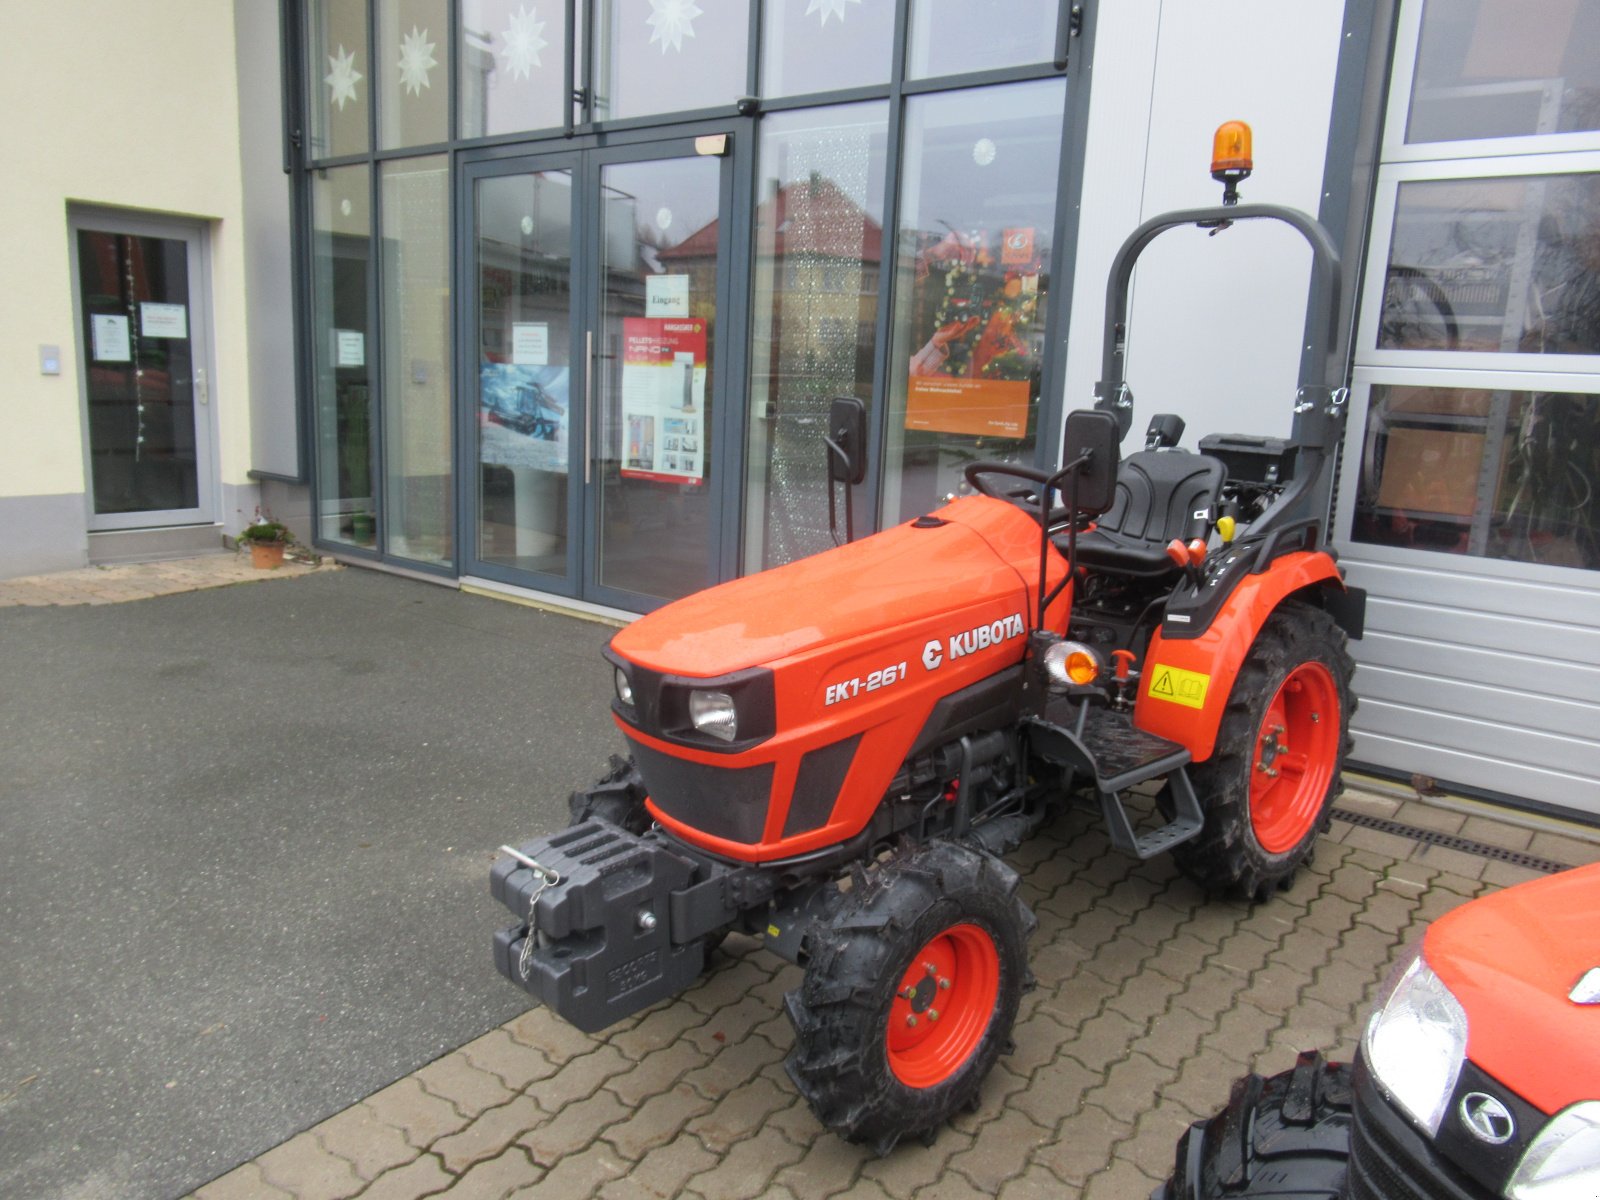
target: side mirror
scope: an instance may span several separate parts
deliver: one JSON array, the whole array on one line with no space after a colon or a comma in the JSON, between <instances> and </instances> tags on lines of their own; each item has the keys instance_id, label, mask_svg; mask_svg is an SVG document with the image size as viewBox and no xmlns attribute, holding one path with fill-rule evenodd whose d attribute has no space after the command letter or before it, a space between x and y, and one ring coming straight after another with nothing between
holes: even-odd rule
<instances>
[{"instance_id":1,"label":"side mirror","mask_svg":"<svg viewBox=\"0 0 1600 1200\"><path fill-rule=\"evenodd\" d=\"M1117 474L1120 460L1120 432L1116 416L1106 410L1076 410L1068 415L1065 425L1062 462L1064 466L1087 455L1089 460L1077 471L1076 505L1079 511L1096 514L1110 510L1115 499ZM1063 492L1069 492L1068 485L1063 485Z\"/></svg>"},{"instance_id":2,"label":"side mirror","mask_svg":"<svg viewBox=\"0 0 1600 1200\"><path fill-rule=\"evenodd\" d=\"M866 443L867 439L866 408L862 401L854 397L836 397L831 402L828 421L828 431L825 439L828 449L828 476L830 483L861 484L866 476Z\"/></svg>"}]
</instances>

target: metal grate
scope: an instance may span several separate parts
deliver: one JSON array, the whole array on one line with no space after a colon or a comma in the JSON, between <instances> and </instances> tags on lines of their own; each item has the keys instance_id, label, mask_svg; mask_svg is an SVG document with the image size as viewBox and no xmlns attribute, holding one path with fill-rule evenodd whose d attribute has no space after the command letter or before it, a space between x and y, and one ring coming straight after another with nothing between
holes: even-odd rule
<instances>
[{"instance_id":1,"label":"metal grate","mask_svg":"<svg viewBox=\"0 0 1600 1200\"><path fill-rule=\"evenodd\" d=\"M1568 864L1519 851L1511 850L1455 835L1423 829L1392 820L1349 811L1336 807L1331 811L1334 818L1361 827L1405 837L1420 842L1463 852L1547 874L1552 874L1570 869Z\"/></svg>"}]
</instances>

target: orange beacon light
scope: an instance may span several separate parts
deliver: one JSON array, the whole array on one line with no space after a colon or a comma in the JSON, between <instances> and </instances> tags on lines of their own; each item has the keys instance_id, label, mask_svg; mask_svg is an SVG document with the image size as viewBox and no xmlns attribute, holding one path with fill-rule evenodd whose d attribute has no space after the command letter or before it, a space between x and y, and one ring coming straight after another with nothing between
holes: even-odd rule
<instances>
[{"instance_id":1,"label":"orange beacon light","mask_svg":"<svg viewBox=\"0 0 1600 1200\"><path fill-rule=\"evenodd\" d=\"M1211 173L1213 178L1224 185L1223 205L1234 205L1240 201L1236 185L1252 173L1252 133L1249 125L1242 121L1226 121L1218 127L1214 135Z\"/></svg>"}]
</instances>

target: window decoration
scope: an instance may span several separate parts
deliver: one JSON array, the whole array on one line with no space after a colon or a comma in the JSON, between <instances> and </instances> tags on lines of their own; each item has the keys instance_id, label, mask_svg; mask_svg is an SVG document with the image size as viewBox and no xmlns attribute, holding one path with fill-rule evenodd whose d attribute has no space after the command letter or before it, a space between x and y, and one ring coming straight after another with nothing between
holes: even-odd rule
<instances>
[{"instance_id":1,"label":"window decoration","mask_svg":"<svg viewBox=\"0 0 1600 1200\"><path fill-rule=\"evenodd\" d=\"M413 26L409 34L403 40L398 64L402 88L413 95L420 95L423 89L430 86L429 71L438 64L433 54L436 45L428 40L428 33Z\"/></svg>"},{"instance_id":2,"label":"window decoration","mask_svg":"<svg viewBox=\"0 0 1600 1200\"><path fill-rule=\"evenodd\" d=\"M337 53L328 57L330 72L324 79L330 89L330 102L342 111L347 102L357 102L356 84L365 76L355 69L355 54L348 51L340 43Z\"/></svg>"},{"instance_id":3,"label":"window decoration","mask_svg":"<svg viewBox=\"0 0 1600 1200\"><path fill-rule=\"evenodd\" d=\"M547 23L538 19L537 10L520 7L517 13L511 15L508 27L501 35L503 45L500 56L511 79L528 79L533 68L542 66L541 52L550 44L543 35Z\"/></svg>"}]
</instances>

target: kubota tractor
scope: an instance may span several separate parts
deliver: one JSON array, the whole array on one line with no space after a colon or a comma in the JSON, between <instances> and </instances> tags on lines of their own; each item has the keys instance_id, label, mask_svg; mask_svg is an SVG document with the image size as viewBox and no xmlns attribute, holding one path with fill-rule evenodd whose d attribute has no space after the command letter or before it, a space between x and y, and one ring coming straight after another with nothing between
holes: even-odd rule
<instances>
[{"instance_id":1,"label":"kubota tractor","mask_svg":"<svg viewBox=\"0 0 1600 1200\"><path fill-rule=\"evenodd\" d=\"M593 1032L690 987L726 931L750 933L805 972L785 1001L797 1038L786 1068L825 1126L886 1153L902 1137L930 1138L977 1090L1008 1040L1029 973L1026 943L1036 924L1003 857L1065 804L1096 805L1116 847L1144 859L1167 850L1203 888L1261 899L1286 883L1309 853L1338 790L1352 700L1346 636L1359 636L1362 610L1326 545L1329 497L1347 411L1328 332L1338 308L1339 260L1323 227L1295 209L1237 203L1236 182L1249 172L1248 128L1233 122L1217 135L1224 205L1166 214L1144 223L1120 248L1111 270L1099 402L1067 417L1060 470L978 461L965 470L975 493L890 530L667 604L617 633L606 653L615 674L614 718L629 750L595 786L571 796L572 826L510 848L492 869L491 889L517 919L494 940L498 969L581 1029ZM1281 220L1303 234L1313 252L1312 377L1297 390L1290 438L1212 436L1182 450L1180 418L1156 416L1144 450L1118 461L1133 402L1123 376L1129 285L1138 253L1163 231L1193 224L1215 231L1246 220ZM827 449L831 487L863 478L864 410L848 400L834 402ZM1157 791L1159 815L1140 824L1123 801L1132 790Z\"/></svg>"}]
</instances>

